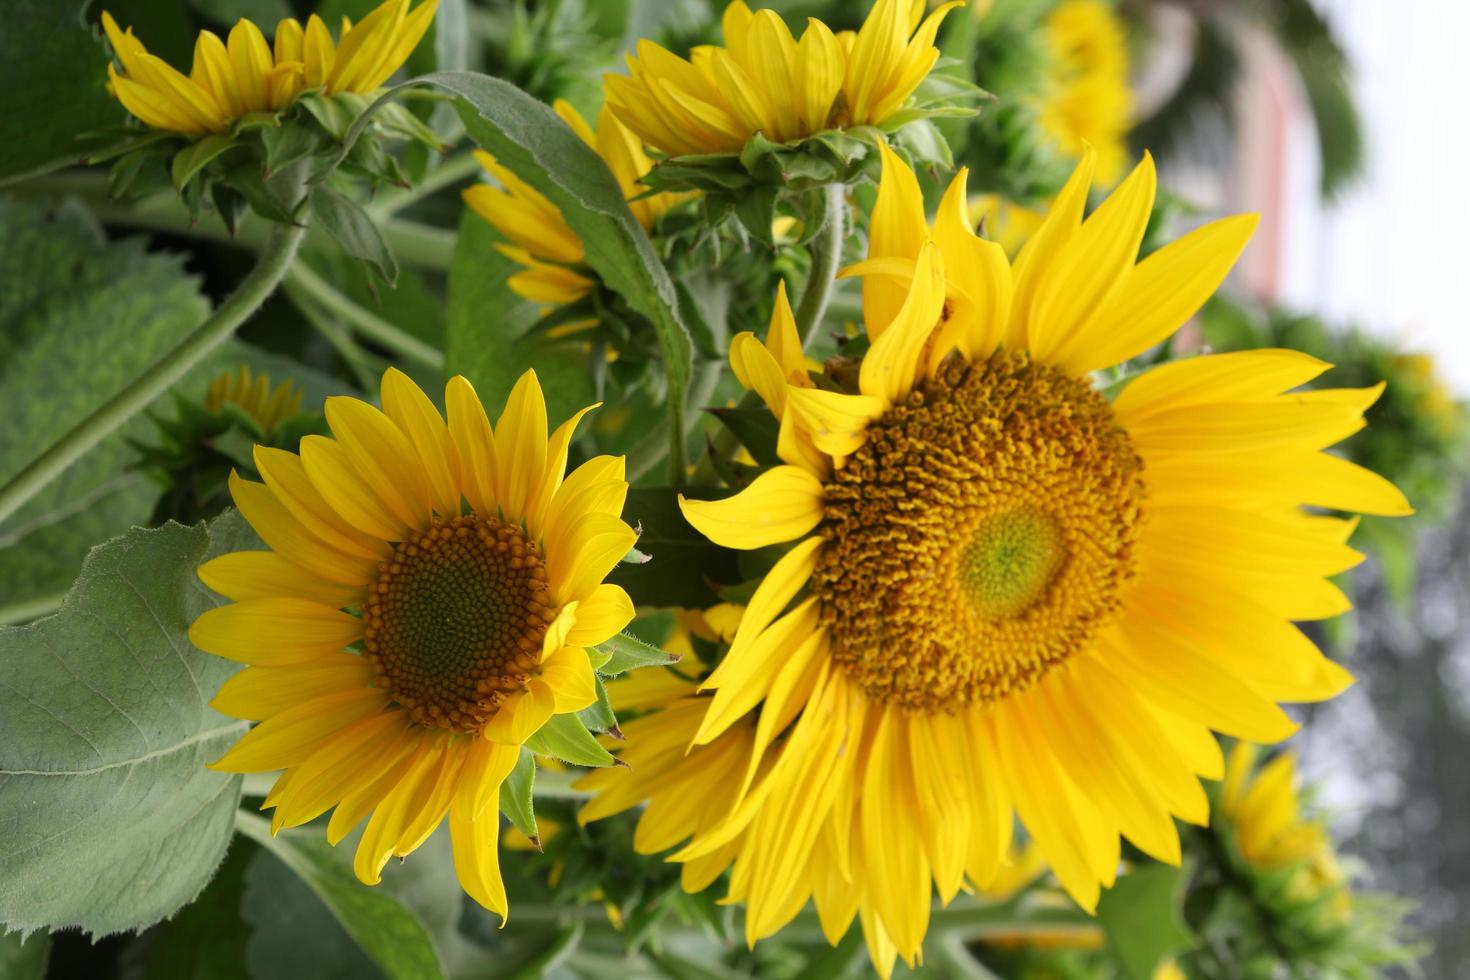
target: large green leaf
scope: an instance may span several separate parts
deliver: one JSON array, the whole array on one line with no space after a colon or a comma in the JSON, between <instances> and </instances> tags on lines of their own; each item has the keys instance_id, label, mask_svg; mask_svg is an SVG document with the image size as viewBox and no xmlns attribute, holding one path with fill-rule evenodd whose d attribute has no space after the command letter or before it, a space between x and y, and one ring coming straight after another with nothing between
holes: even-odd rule
<instances>
[{"instance_id":1,"label":"large green leaf","mask_svg":"<svg viewBox=\"0 0 1470 980\"><path fill-rule=\"evenodd\" d=\"M120 105L105 92L107 54L97 34L83 20L85 0L8 0L3 9L4 26L0 33L0 184L6 179L55 168L79 160L85 145L76 138L86 132L122 122L124 115Z\"/></svg>"},{"instance_id":2,"label":"large green leaf","mask_svg":"<svg viewBox=\"0 0 1470 980\"><path fill-rule=\"evenodd\" d=\"M346 859L351 853L339 854L322 839L319 831L286 832L272 837L266 820L253 814L240 813L240 828L268 850L272 859L280 862L307 886L335 921L385 975L394 980L435 980L443 975L433 942L419 919L384 889L364 886L355 877ZM278 885L268 890L268 901L298 909L303 917L319 910L291 895L291 889ZM247 916L255 926L272 913L257 906L253 913L247 898ZM257 956L273 959L277 953L259 950L252 944L252 961L259 967ZM264 890L256 871L252 870L249 887L252 892ZM323 933L319 929L303 937L307 944ZM255 971L261 975L283 975L278 971ZM292 971L295 975L312 976L311 970L304 973ZM282 881L278 872L273 880ZM358 971L345 976L362 975Z\"/></svg>"},{"instance_id":3,"label":"large green leaf","mask_svg":"<svg viewBox=\"0 0 1470 980\"><path fill-rule=\"evenodd\" d=\"M49 212L42 207L0 200L0 404L7 408L6 436L0 440L0 483L5 482L56 439L131 381L204 319L208 309L194 279L185 274L176 258L146 252L141 239L108 245L80 208ZM0 607L63 591L73 580L89 548L147 519L159 490L130 466L138 457L129 440L156 441L155 426L138 415L80 459L28 504L0 525ZM319 406L326 395L340 392L341 384L287 360L231 340L211 353L174 388L186 397L200 398L212 377L245 363L278 381L290 377L303 387L306 407ZM171 394L152 405L153 411L173 415Z\"/></svg>"},{"instance_id":4,"label":"large green leaf","mask_svg":"<svg viewBox=\"0 0 1470 980\"><path fill-rule=\"evenodd\" d=\"M196 566L214 554L251 547L255 536L237 515L229 514L207 526L138 529L93 551L58 614L23 627L0 628L0 842L0 922L17 929L76 926L99 935L146 926L172 913L201 891L223 856L233 824L240 779L206 769L247 727L210 709L206 703L237 665L199 652L187 639L187 627L201 613L221 601L196 579Z\"/></svg>"},{"instance_id":5,"label":"large green leaf","mask_svg":"<svg viewBox=\"0 0 1470 980\"><path fill-rule=\"evenodd\" d=\"M586 356L575 342L558 342L525 335L540 316L536 306L512 293L505 281L516 270L513 263L493 247L500 238L481 217L467 210L461 220L449 276L446 348L446 370L450 375L462 374L469 378L491 411L500 406L524 370L534 367L544 392L553 426L596 399Z\"/></svg>"},{"instance_id":6,"label":"large green leaf","mask_svg":"<svg viewBox=\"0 0 1470 980\"><path fill-rule=\"evenodd\" d=\"M80 210L50 213L38 206L0 200L0 405L6 406L6 437L0 440L0 484L10 479L53 442L141 374L203 319L209 307L177 258L146 253L141 239L108 245ZM0 568L0 595L10 602L35 592L65 587L88 546L126 529L130 522L146 515L150 491L120 465L129 456L125 441L115 440L83 457L41 494L0 525L0 550L33 535L40 535L26 562ZM44 530L65 520L78 532L63 539ZM141 419L127 434L142 435L147 423Z\"/></svg>"},{"instance_id":7,"label":"large green leaf","mask_svg":"<svg viewBox=\"0 0 1470 980\"><path fill-rule=\"evenodd\" d=\"M458 109L470 136L502 164L558 207L564 220L583 242L586 263L638 313L650 322L657 333L669 383L669 401L679 431L671 432L671 449L682 458L682 410L692 368L692 346L689 333L682 320L674 284L626 202L623 192L604 162L550 108L504 80L467 72L436 72L404 84L434 86L459 97ZM366 115L359 120L358 129L366 124ZM382 97L392 98L396 88Z\"/></svg>"}]
</instances>

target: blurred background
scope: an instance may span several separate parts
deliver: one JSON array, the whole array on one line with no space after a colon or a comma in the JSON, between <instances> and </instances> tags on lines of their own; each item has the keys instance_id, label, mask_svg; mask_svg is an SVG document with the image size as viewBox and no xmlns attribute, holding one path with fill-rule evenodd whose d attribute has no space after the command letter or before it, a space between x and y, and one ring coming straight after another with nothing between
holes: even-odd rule
<instances>
[{"instance_id":1,"label":"blurred background","mask_svg":"<svg viewBox=\"0 0 1470 980\"><path fill-rule=\"evenodd\" d=\"M1149 37L1132 74L1137 108L1156 113L1135 118L1134 145L1161 134L1162 183L1199 201L1262 212L1263 224L1237 275L1236 295L1259 321L1244 329L1217 307L1203 322L1206 343L1249 342L1234 331L1303 348L1336 363L1393 363L1405 368L1352 448L1401 480L1420 513L1397 541L1366 526L1369 560L1350 580L1358 612L1349 624L1323 632L1329 647L1361 678L1358 686L1321 708L1293 741L1345 852L1365 862L1373 885L1419 902L1415 918L1436 947L1422 964L1430 977L1470 977L1470 766L1470 584L1464 571L1470 530L1460 403L1470 386L1470 327L1463 292L1470 263L1470 197L1459 189L1459 167L1470 152L1470 129L1450 122L1450 100L1463 70L1463 38L1470 35L1470 5L1456 0L1315 0L1304 12L1288 2L1200 2L1132 5L1129 9ZM1445 439L1425 438L1421 423L1442 416ZM1404 398L1415 385L1424 385L1421 399Z\"/></svg>"}]
</instances>

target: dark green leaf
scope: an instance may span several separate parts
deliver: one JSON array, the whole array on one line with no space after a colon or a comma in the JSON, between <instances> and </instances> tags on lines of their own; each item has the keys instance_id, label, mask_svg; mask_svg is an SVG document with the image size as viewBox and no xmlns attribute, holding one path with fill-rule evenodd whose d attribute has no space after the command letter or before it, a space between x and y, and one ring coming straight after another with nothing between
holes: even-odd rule
<instances>
[{"instance_id":1,"label":"dark green leaf","mask_svg":"<svg viewBox=\"0 0 1470 980\"><path fill-rule=\"evenodd\" d=\"M526 747L536 754L556 758L572 764L594 767L613 765L614 758L597 741L575 714L556 714L525 742Z\"/></svg>"},{"instance_id":2,"label":"dark green leaf","mask_svg":"<svg viewBox=\"0 0 1470 980\"><path fill-rule=\"evenodd\" d=\"M1156 967L1165 959L1192 946L1196 939L1180 918L1179 912L1184 873L1181 869L1162 865L1148 865L1121 877L1114 886L1103 893L1096 913L1126 980L1150 980Z\"/></svg>"},{"instance_id":3,"label":"dark green leaf","mask_svg":"<svg viewBox=\"0 0 1470 980\"><path fill-rule=\"evenodd\" d=\"M609 574L608 581L621 585L642 604L702 609L718 602L717 587L737 584L748 577L740 573L736 553L715 545L692 528L679 511L676 491L666 487L633 487L622 512L624 519L641 531L637 548L651 557L643 564L620 564ZM687 494L698 495L696 490L685 490Z\"/></svg>"},{"instance_id":4,"label":"dark green leaf","mask_svg":"<svg viewBox=\"0 0 1470 980\"><path fill-rule=\"evenodd\" d=\"M89 145L79 140L78 135L123 121L123 108L105 91L108 55L96 32L83 21L87 0L9 0L4 7L4 29L0 31L0 181L57 168L79 160Z\"/></svg>"},{"instance_id":5,"label":"dark green leaf","mask_svg":"<svg viewBox=\"0 0 1470 980\"><path fill-rule=\"evenodd\" d=\"M0 933L0 976L8 980L41 980L45 976L51 945L51 936L44 932L34 932L23 940L20 933Z\"/></svg>"},{"instance_id":6,"label":"dark green leaf","mask_svg":"<svg viewBox=\"0 0 1470 980\"><path fill-rule=\"evenodd\" d=\"M273 36L273 28L280 20L293 16L289 0L190 0L191 6L206 18L223 27L231 27L240 19L247 19L258 25L267 37Z\"/></svg>"},{"instance_id":7,"label":"dark green leaf","mask_svg":"<svg viewBox=\"0 0 1470 980\"><path fill-rule=\"evenodd\" d=\"M678 662L678 657L623 632L595 648L604 659L597 667L598 674L605 677L614 677L638 668L656 666L668 666Z\"/></svg>"},{"instance_id":8,"label":"dark green leaf","mask_svg":"<svg viewBox=\"0 0 1470 980\"><path fill-rule=\"evenodd\" d=\"M176 916L152 930L143 961L142 980L229 980L245 976L246 949L250 931L241 916L241 904L245 889L246 871L258 849L247 840L239 839L232 845L228 856L207 888Z\"/></svg>"},{"instance_id":9,"label":"dark green leaf","mask_svg":"<svg viewBox=\"0 0 1470 980\"><path fill-rule=\"evenodd\" d=\"M716 408L707 410L730 430L760 465L776 465L781 462L777 452L779 426L773 414L765 408Z\"/></svg>"},{"instance_id":10,"label":"dark green leaf","mask_svg":"<svg viewBox=\"0 0 1470 980\"><path fill-rule=\"evenodd\" d=\"M215 713L206 703L239 665L200 652L187 641L187 627L199 614L221 601L198 581L195 570L209 556L251 546L255 536L238 516L230 513L209 526L138 529L93 551L58 614L24 627L0 628L0 827L0 920L14 928L78 926L97 935L145 926L165 917L198 894L224 855L233 823L240 778L206 769L248 726Z\"/></svg>"},{"instance_id":11,"label":"dark green leaf","mask_svg":"<svg viewBox=\"0 0 1470 980\"><path fill-rule=\"evenodd\" d=\"M265 167L267 172L274 173L323 149L323 137L309 126L288 120L285 124L259 129L258 135L265 152Z\"/></svg>"},{"instance_id":12,"label":"dark green leaf","mask_svg":"<svg viewBox=\"0 0 1470 980\"><path fill-rule=\"evenodd\" d=\"M521 833L529 838L538 836L539 832L534 812L534 783L536 773L534 755L530 750L523 748L515 766L501 786L499 804L501 811Z\"/></svg>"},{"instance_id":13,"label":"dark green leaf","mask_svg":"<svg viewBox=\"0 0 1470 980\"><path fill-rule=\"evenodd\" d=\"M398 272L397 262L377 225L364 209L355 202L335 192L323 184L318 184L312 189L310 197L313 214L323 228L349 255L369 263L390 286L395 282Z\"/></svg>"},{"instance_id":14,"label":"dark green leaf","mask_svg":"<svg viewBox=\"0 0 1470 980\"><path fill-rule=\"evenodd\" d=\"M345 858L322 840L319 832L305 831L270 835L267 821L254 814L240 814L240 827L305 883L363 952L392 980L424 980L443 976L434 945L418 918L383 890L362 885L355 877ZM254 892L260 885L252 872L249 888Z\"/></svg>"}]
</instances>

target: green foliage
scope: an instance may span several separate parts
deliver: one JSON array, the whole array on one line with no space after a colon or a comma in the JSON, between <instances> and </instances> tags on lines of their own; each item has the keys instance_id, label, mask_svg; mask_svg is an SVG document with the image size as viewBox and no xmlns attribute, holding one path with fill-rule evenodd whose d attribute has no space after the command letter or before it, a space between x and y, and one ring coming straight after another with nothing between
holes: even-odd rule
<instances>
[{"instance_id":1,"label":"green foliage","mask_svg":"<svg viewBox=\"0 0 1470 980\"><path fill-rule=\"evenodd\" d=\"M302 831L271 835L264 819L242 813L239 827L265 849L259 860L278 861L310 890L306 896L284 884L287 878L273 871L251 869L249 888L253 894L262 894L268 903L247 901L247 913L258 931L264 924L295 931L303 924L298 915L311 916L311 896L329 911L331 918L390 980L430 980L443 976L433 942L416 916L384 891L362 887L341 857L314 832ZM317 941L323 931L309 930L299 943L275 943L267 951L259 951L252 941L251 957L258 970L265 963L288 964L303 945L314 947L318 956L324 949ZM335 960L334 975L351 976L361 973L336 973L350 964Z\"/></svg>"},{"instance_id":2,"label":"green foliage","mask_svg":"<svg viewBox=\"0 0 1470 980\"><path fill-rule=\"evenodd\" d=\"M1150 980L1158 966L1166 960L1192 946L1196 939L1180 918L1179 905L1185 873L1179 869L1162 865L1153 865L1134 870L1119 878L1113 887L1104 892L1099 903L1097 914L1108 940L1109 947L1119 962L1124 980Z\"/></svg>"},{"instance_id":3,"label":"green foliage","mask_svg":"<svg viewBox=\"0 0 1470 980\"><path fill-rule=\"evenodd\" d=\"M250 934L241 914L241 903L246 887L246 873L258 851L246 840L238 839L233 844L214 878L193 902L149 934L142 955L141 980L216 980L239 975L246 960Z\"/></svg>"},{"instance_id":4,"label":"green foliage","mask_svg":"<svg viewBox=\"0 0 1470 980\"><path fill-rule=\"evenodd\" d=\"M5 685L0 686L0 812L6 815L4 840L0 844L0 920L11 929L78 927L97 935L149 926L191 900L207 881L222 857L232 829L240 779L203 768L243 732L244 726L209 709L207 701L236 665L201 653L187 641L188 623L219 601L193 575L198 564L212 555L248 546L253 536L238 518L227 516L207 527L137 530L92 552L59 614L27 626L0 628L0 663L6 663Z\"/></svg>"},{"instance_id":5,"label":"green foliage","mask_svg":"<svg viewBox=\"0 0 1470 980\"><path fill-rule=\"evenodd\" d=\"M95 31L85 24L83 0L12 0L5 5L5 29L0 32L0 184L24 175L54 169L80 159L93 143L79 139L83 134L119 122L124 114L105 90L105 51Z\"/></svg>"},{"instance_id":6,"label":"green foliage","mask_svg":"<svg viewBox=\"0 0 1470 980\"><path fill-rule=\"evenodd\" d=\"M46 932L36 932L25 938L18 932L0 933L0 976L12 980L41 980L46 974L52 938Z\"/></svg>"}]
</instances>

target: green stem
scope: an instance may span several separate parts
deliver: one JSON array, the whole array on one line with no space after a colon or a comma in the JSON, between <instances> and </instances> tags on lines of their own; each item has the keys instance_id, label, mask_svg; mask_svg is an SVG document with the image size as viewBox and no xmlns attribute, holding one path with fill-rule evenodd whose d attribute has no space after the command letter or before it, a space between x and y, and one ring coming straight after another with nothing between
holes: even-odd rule
<instances>
[{"instance_id":1,"label":"green stem","mask_svg":"<svg viewBox=\"0 0 1470 980\"><path fill-rule=\"evenodd\" d=\"M803 294L794 314L798 333L804 346L808 346L822 319L832 295L840 265L847 229L846 185L834 182L823 188L822 226L809 245L810 267Z\"/></svg>"},{"instance_id":2,"label":"green stem","mask_svg":"<svg viewBox=\"0 0 1470 980\"><path fill-rule=\"evenodd\" d=\"M95 445L165 392L217 346L229 337L275 289L289 270L305 233L304 226L276 225L254 268L207 320L143 374L71 430L0 489L0 521L5 520Z\"/></svg>"},{"instance_id":3,"label":"green stem","mask_svg":"<svg viewBox=\"0 0 1470 980\"><path fill-rule=\"evenodd\" d=\"M415 361L433 370L442 370L444 366L443 353L361 306L335 288L303 263L292 269L287 278L287 285L293 289L298 289L325 310L339 317L363 335L381 344L398 355Z\"/></svg>"},{"instance_id":4,"label":"green stem","mask_svg":"<svg viewBox=\"0 0 1470 980\"><path fill-rule=\"evenodd\" d=\"M297 284L289 278L283 285L283 290L297 308L333 348L352 373L362 391L366 392L374 390L382 373L383 365L374 362L375 358L356 343L347 327L320 306Z\"/></svg>"}]
</instances>

